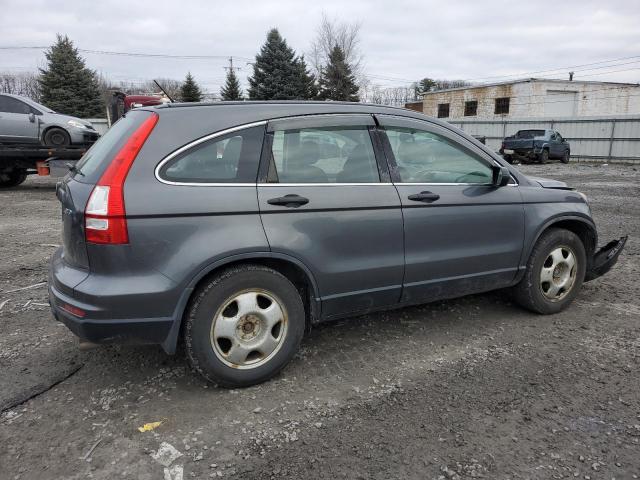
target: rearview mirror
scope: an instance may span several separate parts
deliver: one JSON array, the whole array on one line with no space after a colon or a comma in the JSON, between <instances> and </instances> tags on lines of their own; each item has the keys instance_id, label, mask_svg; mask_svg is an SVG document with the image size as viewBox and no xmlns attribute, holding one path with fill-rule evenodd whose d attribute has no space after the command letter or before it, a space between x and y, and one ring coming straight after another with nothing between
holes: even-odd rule
<instances>
[{"instance_id":1,"label":"rearview mirror","mask_svg":"<svg viewBox=\"0 0 640 480\"><path fill-rule=\"evenodd\" d=\"M493 173L493 185L497 187L505 186L509 184L510 178L511 178L509 168L497 165L492 167Z\"/></svg>"},{"instance_id":2,"label":"rearview mirror","mask_svg":"<svg viewBox=\"0 0 640 480\"><path fill-rule=\"evenodd\" d=\"M33 112L31 112L28 117L30 122L33 123L35 122L35 116Z\"/></svg>"}]
</instances>

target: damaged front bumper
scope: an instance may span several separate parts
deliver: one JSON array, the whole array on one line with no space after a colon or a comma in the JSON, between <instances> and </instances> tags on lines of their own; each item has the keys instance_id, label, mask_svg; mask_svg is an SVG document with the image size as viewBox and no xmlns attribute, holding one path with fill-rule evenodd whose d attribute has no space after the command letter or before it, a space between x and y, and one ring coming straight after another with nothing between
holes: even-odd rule
<instances>
[{"instance_id":1,"label":"damaged front bumper","mask_svg":"<svg viewBox=\"0 0 640 480\"><path fill-rule=\"evenodd\" d=\"M617 240L611 241L594 254L589 270L586 273L584 281L587 282L599 277L606 273L617 263L619 256L627 242L628 236L624 236Z\"/></svg>"}]
</instances>

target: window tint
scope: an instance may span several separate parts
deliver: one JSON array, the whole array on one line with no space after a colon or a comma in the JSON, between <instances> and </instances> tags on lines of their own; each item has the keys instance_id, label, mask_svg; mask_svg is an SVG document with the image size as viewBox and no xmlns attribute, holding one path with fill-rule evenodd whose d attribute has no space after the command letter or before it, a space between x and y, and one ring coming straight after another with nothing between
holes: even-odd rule
<instances>
[{"instance_id":1,"label":"window tint","mask_svg":"<svg viewBox=\"0 0 640 480\"><path fill-rule=\"evenodd\" d=\"M397 165L401 183L463 183L486 184L492 182L492 171L490 167L474 154L449 140L437 134L425 131L405 128L387 127L385 130L391 146Z\"/></svg>"},{"instance_id":2,"label":"window tint","mask_svg":"<svg viewBox=\"0 0 640 480\"><path fill-rule=\"evenodd\" d=\"M274 132L270 170L268 178L269 182L291 183L374 183L380 180L373 148L368 129L364 127L312 128Z\"/></svg>"},{"instance_id":3,"label":"window tint","mask_svg":"<svg viewBox=\"0 0 640 480\"><path fill-rule=\"evenodd\" d=\"M264 132L264 126L249 128L211 139L184 152L163 165L159 173L162 178L169 181L189 183L252 183L256 182L260 154Z\"/></svg>"},{"instance_id":4,"label":"window tint","mask_svg":"<svg viewBox=\"0 0 640 480\"><path fill-rule=\"evenodd\" d=\"M14 98L0 95L0 112L11 113L26 114L30 114L32 111L31 107L25 103Z\"/></svg>"}]
</instances>

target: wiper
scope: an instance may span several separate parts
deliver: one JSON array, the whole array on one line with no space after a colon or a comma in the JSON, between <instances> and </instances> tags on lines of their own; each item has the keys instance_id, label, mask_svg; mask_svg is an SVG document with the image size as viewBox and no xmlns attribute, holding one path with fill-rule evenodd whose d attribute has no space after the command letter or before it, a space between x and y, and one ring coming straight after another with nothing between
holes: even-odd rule
<instances>
[{"instance_id":1,"label":"wiper","mask_svg":"<svg viewBox=\"0 0 640 480\"><path fill-rule=\"evenodd\" d=\"M85 176L85 174L78 169L75 164L69 163L71 162L66 162L65 164L72 173L82 175L80 176Z\"/></svg>"}]
</instances>

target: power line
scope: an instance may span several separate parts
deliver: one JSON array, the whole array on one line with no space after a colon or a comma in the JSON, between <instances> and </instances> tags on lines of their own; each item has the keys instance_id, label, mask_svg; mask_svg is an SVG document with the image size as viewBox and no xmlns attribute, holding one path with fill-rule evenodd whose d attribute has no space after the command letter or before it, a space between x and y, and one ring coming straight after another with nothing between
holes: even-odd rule
<instances>
[{"instance_id":1,"label":"power line","mask_svg":"<svg viewBox=\"0 0 640 480\"><path fill-rule=\"evenodd\" d=\"M228 59L229 55L182 55L158 53L150 53L128 52L87 49L78 48L77 51L84 53L105 55L137 57L162 58L181 59L209 60L214 59ZM0 50L26 50L30 49L35 50L45 50L49 48L49 46L0 46ZM233 57L245 60L252 60L252 58L237 56Z\"/></svg>"}]
</instances>

